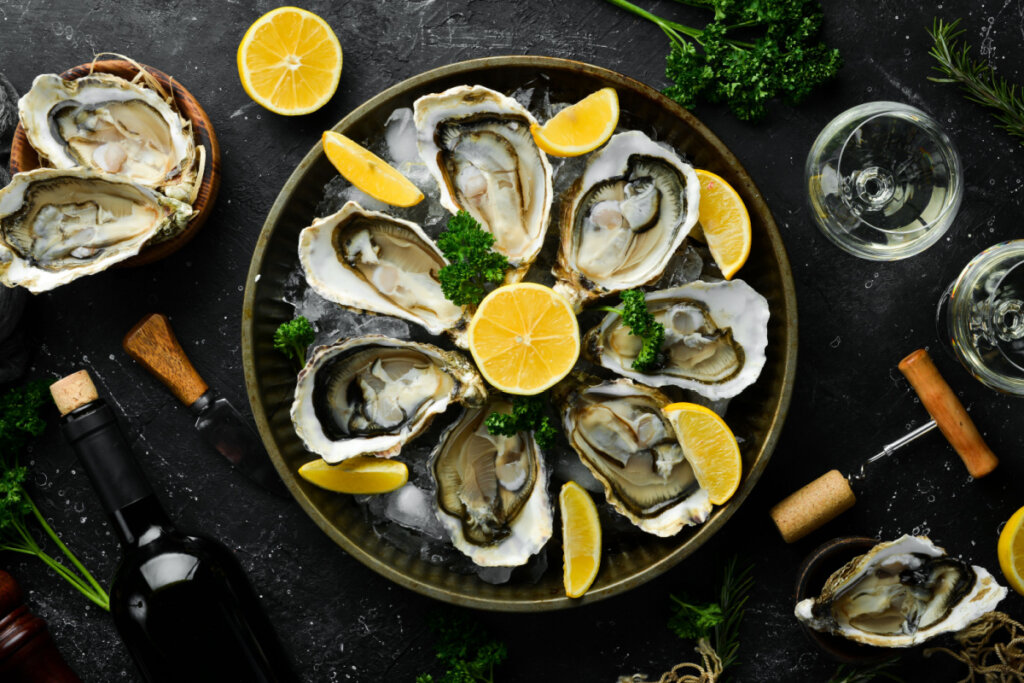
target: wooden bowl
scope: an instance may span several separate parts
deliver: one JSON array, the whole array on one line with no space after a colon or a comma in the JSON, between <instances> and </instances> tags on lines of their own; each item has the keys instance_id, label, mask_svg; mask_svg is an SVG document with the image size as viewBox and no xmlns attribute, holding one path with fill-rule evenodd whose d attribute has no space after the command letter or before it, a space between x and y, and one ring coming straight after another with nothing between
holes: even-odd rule
<instances>
[{"instance_id":1,"label":"wooden bowl","mask_svg":"<svg viewBox=\"0 0 1024 683\"><path fill-rule=\"evenodd\" d=\"M318 488L296 475L298 466L317 457L305 450L288 417L296 382L296 370L291 361L273 348L274 330L294 315L293 306L284 299L286 284L298 267L297 244L299 232L313 221L325 184L338 175L318 141L286 182L270 211L256 245L247 279L242 320L243 363L253 415L269 454L294 497L320 528L357 560L396 583L426 595L458 605L505 611L540 611L576 607L626 592L674 567L720 530L744 501L762 473L777 442L791 398L797 351L797 310L792 274L780 234L762 195L737 159L709 129L683 108L650 87L615 72L576 61L536 56L487 57L437 68L393 86L359 106L333 128L358 141L379 134L389 114L398 107L411 107L416 98L461 84L479 84L504 92L542 84L556 101L576 101L602 87L614 87L619 95L622 127L641 129L685 152L694 165L720 175L740 193L751 215L753 246L740 276L768 299L771 312L768 328L768 358L759 380L730 402L728 417L734 432L745 437L742 449L743 479L737 492L725 505L717 506L704 524L687 528L669 539L634 531L605 530L601 569L593 586L581 599L566 598L562 581L560 535L557 531L547 547L549 566L536 583L526 577L495 586L475 576L457 573L399 549L377 535L352 497ZM438 418L438 425L455 417Z\"/></svg>"},{"instance_id":2,"label":"wooden bowl","mask_svg":"<svg viewBox=\"0 0 1024 683\"><path fill-rule=\"evenodd\" d=\"M168 91L172 92L180 115L191 121L195 144L206 147L206 161L200 186L193 208L195 213L183 230L173 238L144 248L135 256L115 265L114 267L140 266L159 260L174 253L190 241L206 221L213 208L220 183L220 149L210 119L193 95L178 82L163 72L145 65L140 65ZM79 65L62 73L61 77L67 80L75 80L94 72L109 73L131 81L139 71L135 64L124 60L114 59ZM12 143L9 168L12 174L41 168L39 157L28 141L24 128L19 121Z\"/></svg>"},{"instance_id":3,"label":"wooden bowl","mask_svg":"<svg viewBox=\"0 0 1024 683\"><path fill-rule=\"evenodd\" d=\"M840 537L824 543L804 559L799 571L795 592L795 602L819 596L831 574L859 555L863 555L880 542L878 539L866 537ZM840 662L852 664L867 664L879 662L894 656L894 650L859 643L837 635L812 629L801 622L801 626L807 638L826 653Z\"/></svg>"}]
</instances>

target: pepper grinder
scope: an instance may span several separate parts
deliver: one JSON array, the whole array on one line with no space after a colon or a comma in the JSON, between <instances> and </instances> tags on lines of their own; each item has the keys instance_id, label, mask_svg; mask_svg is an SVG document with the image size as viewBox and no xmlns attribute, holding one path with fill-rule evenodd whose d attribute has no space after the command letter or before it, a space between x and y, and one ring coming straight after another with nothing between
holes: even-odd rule
<instances>
[{"instance_id":1,"label":"pepper grinder","mask_svg":"<svg viewBox=\"0 0 1024 683\"><path fill-rule=\"evenodd\" d=\"M7 683L82 683L80 679L64 660L54 644L44 620L28 611L22 591L12 576L0 569L0 681Z\"/></svg>"}]
</instances>

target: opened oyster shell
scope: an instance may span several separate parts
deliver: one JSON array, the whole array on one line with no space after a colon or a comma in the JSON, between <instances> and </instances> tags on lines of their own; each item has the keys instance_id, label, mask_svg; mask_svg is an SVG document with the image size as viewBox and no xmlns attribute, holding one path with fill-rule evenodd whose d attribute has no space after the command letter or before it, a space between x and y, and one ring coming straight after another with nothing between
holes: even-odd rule
<instances>
[{"instance_id":1,"label":"opened oyster shell","mask_svg":"<svg viewBox=\"0 0 1024 683\"><path fill-rule=\"evenodd\" d=\"M433 242L417 224L365 209L350 200L335 214L315 221L300 233L298 254L307 282L321 296L340 305L360 311L394 316L419 324L435 335L448 331L459 346L466 347L465 330L467 319L463 310L445 298L438 279L438 271L448 263Z\"/></svg>"},{"instance_id":2,"label":"opened oyster shell","mask_svg":"<svg viewBox=\"0 0 1024 683\"><path fill-rule=\"evenodd\" d=\"M638 130L615 134L603 149L592 155L583 174L570 189L563 205L560 248L553 273L558 281L553 288L568 298L578 312L588 300L651 283L660 277L671 258L697 221L699 206L699 182L692 167Z\"/></svg>"},{"instance_id":3,"label":"opened oyster shell","mask_svg":"<svg viewBox=\"0 0 1024 683\"><path fill-rule=\"evenodd\" d=\"M483 566L520 566L540 550L552 535L552 512L547 490L547 472L541 452L531 433L521 433L511 437L489 434L484 421L491 411L511 412L511 403L502 399L491 399L484 408L466 411L459 420L446 430L431 457L429 468L436 485L435 512L456 547L476 564Z\"/></svg>"},{"instance_id":4,"label":"opened oyster shell","mask_svg":"<svg viewBox=\"0 0 1024 683\"><path fill-rule=\"evenodd\" d=\"M439 186L441 204L452 213L466 209L495 239L494 249L507 257L513 267L505 280L519 280L540 251L548 225L552 200L552 171L546 156L534 142L530 128L537 120L514 99L482 86L458 86L440 93L421 97L413 104L419 154Z\"/></svg>"},{"instance_id":5,"label":"opened oyster shell","mask_svg":"<svg viewBox=\"0 0 1024 683\"><path fill-rule=\"evenodd\" d=\"M589 360L630 378L657 386L672 385L695 391L712 400L731 398L738 394L757 379L766 361L767 333L769 309L767 300L741 279L714 283L697 281L678 287L646 293L647 308L665 328L665 337L661 347L665 359L661 367L648 373L632 370L632 364L641 350L642 338L632 335L619 314L609 313L600 324L586 334L583 341L583 355Z\"/></svg>"},{"instance_id":6,"label":"opened oyster shell","mask_svg":"<svg viewBox=\"0 0 1024 683\"><path fill-rule=\"evenodd\" d=\"M96 73L74 80L65 80L54 74L44 74L36 77L30 90L19 101L19 114L29 142L47 164L63 169L81 166L103 172L124 175L140 185L156 189L177 200L192 203L198 190L197 155L190 122L186 121L156 92L111 74Z\"/></svg>"},{"instance_id":7,"label":"opened oyster shell","mask_svg":"<svg viewBox=\"0 0 1024 683\"><path fill-rule=\"evenodd\" d=\"M830 632L860 643L882 647L910 647L943 633L958 631L994 608L1008 593L984 568L950 557L927 538L905 535L895 541L879 543L866 554L855 558L831 575L819 597L802 600L796 605L795 616L814 630Z\"/></svg>"},{"instance_id":8,"label":"opened oyster shell","mask_svg":"<svg viewBox=\"0 0 1024 683\"><path fill-rule=\"evenodd\" d=\"M672 401L659 391L626 379L602 382L596 378L578 376L556 387L556 399L560 404L565 435L583 463L604 486L606 498L615 509L644 531L663 537L672 536L686 526L702 523L712 510L707 491L700 487L671 425L661 410Z\"/></svg>"},{"instance_id":9,"label":"opened oyster shell","mask_svg":"<svg viewBox=\"0 0 1024 683\"><path fill-rule=\"evenodd\" d=\"M332 464L359 455L395 456L404 444L427 428L434 417L455 401L476 407L486 399L486 390L474 367L460 354L443 350L431 345L399 340L379 335L368 335L317 348L298 376L291 416L296 432L308 449Z\"/></svg>"},{"instance_id":10,"label":"opened oyster shell","mask_svg":"<svg viewBox=\"0 0 1024 683\"><path fill-rule=\"evenodd\" d=\"M134 256L149 242L164 233L177 231L186 224L192 213L191 207L119 176L104 174L85 169L38 169L15 175L11 183L0 191L0 281L9 287L22 286L35 293L47 291L83 276L99 272L116 263Z\"/></svg>"}]
</instances>

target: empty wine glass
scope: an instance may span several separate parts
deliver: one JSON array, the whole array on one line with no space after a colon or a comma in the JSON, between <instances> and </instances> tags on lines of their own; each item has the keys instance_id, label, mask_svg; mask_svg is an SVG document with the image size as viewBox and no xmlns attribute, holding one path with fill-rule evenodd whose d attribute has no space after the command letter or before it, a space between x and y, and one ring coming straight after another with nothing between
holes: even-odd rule
<instances>
[{"instance_id":1,"label":"empty wine glass","mask_svg":"<svg viewBox=\"0 0 1024 683\"><path fill-rule=\"evenodd\" d=\"M970 261L940 302L940 313L943 307L949 336L955 355L973 376L991 388L1024 397L1024 238L991 246Z\"/></svg>"},{"instance_id":2,"label":"empty wine glass","mask_svg":"<svg viewBox=\"0 0 1024 683\"><path fill-rule=\"evenodd\" d=\"M963 188L961 162L953 144L934 120L918 109L901 103L881 101L865 103L845 111L826 125L813 144L806 163L805 172L812 215L825 236L847 252L869 260L890 261L905 258L921 252L936 242L950 227L962 200Z\"/></svg>"}]
</instances>

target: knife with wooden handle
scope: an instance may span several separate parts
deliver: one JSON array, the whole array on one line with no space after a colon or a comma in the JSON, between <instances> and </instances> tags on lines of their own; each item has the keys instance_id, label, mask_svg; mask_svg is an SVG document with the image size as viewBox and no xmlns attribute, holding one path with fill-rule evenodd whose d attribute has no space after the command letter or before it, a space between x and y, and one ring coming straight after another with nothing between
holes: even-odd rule
<instances>
[{"instance_id":1,"label":"knife with wooden handle","mask_svg":"<svg viewBox=\"0 0 1024 683\"><path fill-rule=\"evenodd\" d=\"M226 399L216 397L191 363L175 336L167 318L161 314L150 314L133 327L124 337L123 348L128 354L162 382L196 417L195 427L203 438L242 472L272 493L287 497L289 493L278 476L257 434Z\"/></svg>"}]
</instances>

